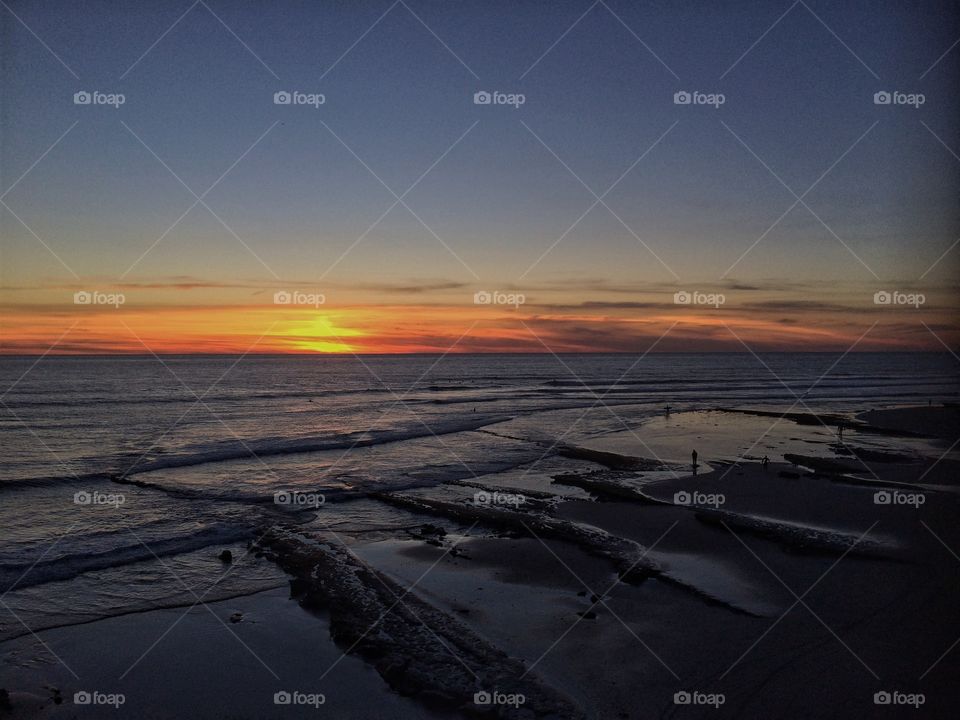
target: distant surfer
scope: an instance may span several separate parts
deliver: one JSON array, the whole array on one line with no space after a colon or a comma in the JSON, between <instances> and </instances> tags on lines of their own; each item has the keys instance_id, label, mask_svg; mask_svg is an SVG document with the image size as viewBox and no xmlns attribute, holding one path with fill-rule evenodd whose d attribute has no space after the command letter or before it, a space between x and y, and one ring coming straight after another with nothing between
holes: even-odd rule
<instances>
[{"instance_id":1,"label":"distant surfer","mask_svg":"<svg viewBox=\"0 0 960 720\"><path fill-rule=\"evenodd\" d=\"M761 463L762 469L766 470L769 464L769 460L768 456L765 455L762 459Z\"/></svg>"},{"instance_id":2,"label":"distant surfer","mask_svg":"<svg viewBox=\"0 0 960 720\"><path fill-rule=\"evenodd\" d=\"M698 452L694 449L691 456L692 458L692 469L694 474L698 473L697 472L698 464Z\"/></svg>"}]
</instances>

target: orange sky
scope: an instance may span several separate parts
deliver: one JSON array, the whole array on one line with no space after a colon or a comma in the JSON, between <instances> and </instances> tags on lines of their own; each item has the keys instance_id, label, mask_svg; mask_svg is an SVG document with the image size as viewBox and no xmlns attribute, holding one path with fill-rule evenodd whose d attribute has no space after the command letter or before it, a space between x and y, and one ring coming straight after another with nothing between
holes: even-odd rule
<instances>
[{"instance_id":1,"label":"orange sky","mask_svg":"<svg viewBox=\"0 0 960 720\"><path fill-rule=\"evenodd\" d=\"M847 350L866 332L857 350L944 350L937 336L948 344L958 342L953 310L929 308L830 310L821 305L775 310L762 304L728 304L722 308L676 306L671 303L623 303L566 305L480 306L470 304L364 305L304 307L277 305L138 305L129 300L123 305L9 305L3 308L0 330L0 352L7 354L140 353L316 353L495 352L643 352L655 344L658 351L745 350L743 343L755 350Z\"/></svg>"}]
</instances>

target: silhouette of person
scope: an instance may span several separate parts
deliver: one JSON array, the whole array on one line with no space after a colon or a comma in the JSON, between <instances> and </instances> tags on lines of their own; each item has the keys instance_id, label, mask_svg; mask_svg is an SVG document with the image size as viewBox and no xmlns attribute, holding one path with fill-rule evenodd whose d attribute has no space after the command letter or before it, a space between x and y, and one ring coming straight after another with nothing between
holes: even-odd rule
<instances>
[{"instance_id":1,"label":"silhouette of person","mask_svg":"<svg viewBox=\"0 0 960 720\"><path fill-rule=\"evenodd\" d=\"M843 437L843 423L841 422L839 423L838 424L838 436L841 441Z\"/></svg>"},{"instance_id":2,"label":"silhouette of person","mask_svg":"<svg viewBox=\"0 0 960 720\"><path fill-rule=\"evenodd\" d=\"M694 449L691 454L692 460L692 465L693 473L696 474L698 466L698 452Z\"/></svg>"},{"instance_id":3,"label":"silhouette of person","mask_svg":"<svg viewBox=\"0 0 960 720\"><path fill-rule=\"evenodd\" d=\"M763 469L767 469L769 462L769 458L765 455L762 459L761 464Z\"/></svg>"},{"instance_id":4,"label":"silhouette of person","mask_svg":"<svg viewBox=\"0 0 960 720\"><path fill-rule=\"evenodd\" d=\"M669 417L670 415L671 407L670 405L666 405L665 408L665 417Z\"/></svg>"}]
</instances>

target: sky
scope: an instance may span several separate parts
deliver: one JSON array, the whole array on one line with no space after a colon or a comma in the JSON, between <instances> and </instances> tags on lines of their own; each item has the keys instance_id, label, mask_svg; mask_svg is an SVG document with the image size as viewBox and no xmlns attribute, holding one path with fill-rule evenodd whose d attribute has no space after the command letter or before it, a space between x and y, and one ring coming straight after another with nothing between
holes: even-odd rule
<instances>
[{"instance_id":1,"label":"sky","mask_svg":"<svg viewBox=\"0 0 960 720\"><path fill-rule=\"evenodd\" d=\"M956 90L960 66L960 10L946 2L458 2L416 0L364 2L18 2L0 3L0 162L0 353L223 352L527 352L777 350L942 350L960 345L956 278L960 255L960 139ZM476 104L477 92L499 93L504 103ZM277 92L299 93L300 103L275 104ZM876 104L877 92L892 93L892 103ZM74 102L83 91L96 97L89 105Z\"/></svg>"}]
</instances>

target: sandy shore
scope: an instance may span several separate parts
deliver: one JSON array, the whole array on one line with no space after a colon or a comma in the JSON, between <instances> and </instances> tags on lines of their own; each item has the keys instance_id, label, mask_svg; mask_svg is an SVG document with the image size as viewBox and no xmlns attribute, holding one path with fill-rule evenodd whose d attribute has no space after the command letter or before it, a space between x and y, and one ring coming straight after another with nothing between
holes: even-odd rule
<instances>
[{"instance_id":1,"label":"sandy shore","mask_svg":"<svg viewBox=\"0 0 960 720\"><path fill-rule=\"evenodd\" d=\"M752 446L757 427L769 430L775 419L754 413L683 413L571 455L576 461L552 459L535 471L500 475L426 491L403 491L375 498L411 515L411 530L364 535L330 534L321 520L268 531L257 546L291 575L291 588L200 607L157 611L53 630L0 645L3 681L13 706L0 716L197 718L341 717L770 718L950 717L959 699L955 683L960 666L957 575L960 540L957 458L942 453L952 441L949 407L880 410L849 419L842 443L835 435L835 418L784 419ZM123 692L127 701L120 709L74 705L74 691ZM274 705L273 693L285 690L325 696L323 707ZM180 616L170 633L120 682L117 678ZM695 477L682 463L694 443L704 465ZM64 700L55 706L53 687Z\"/></svg>"}]
</instances>

